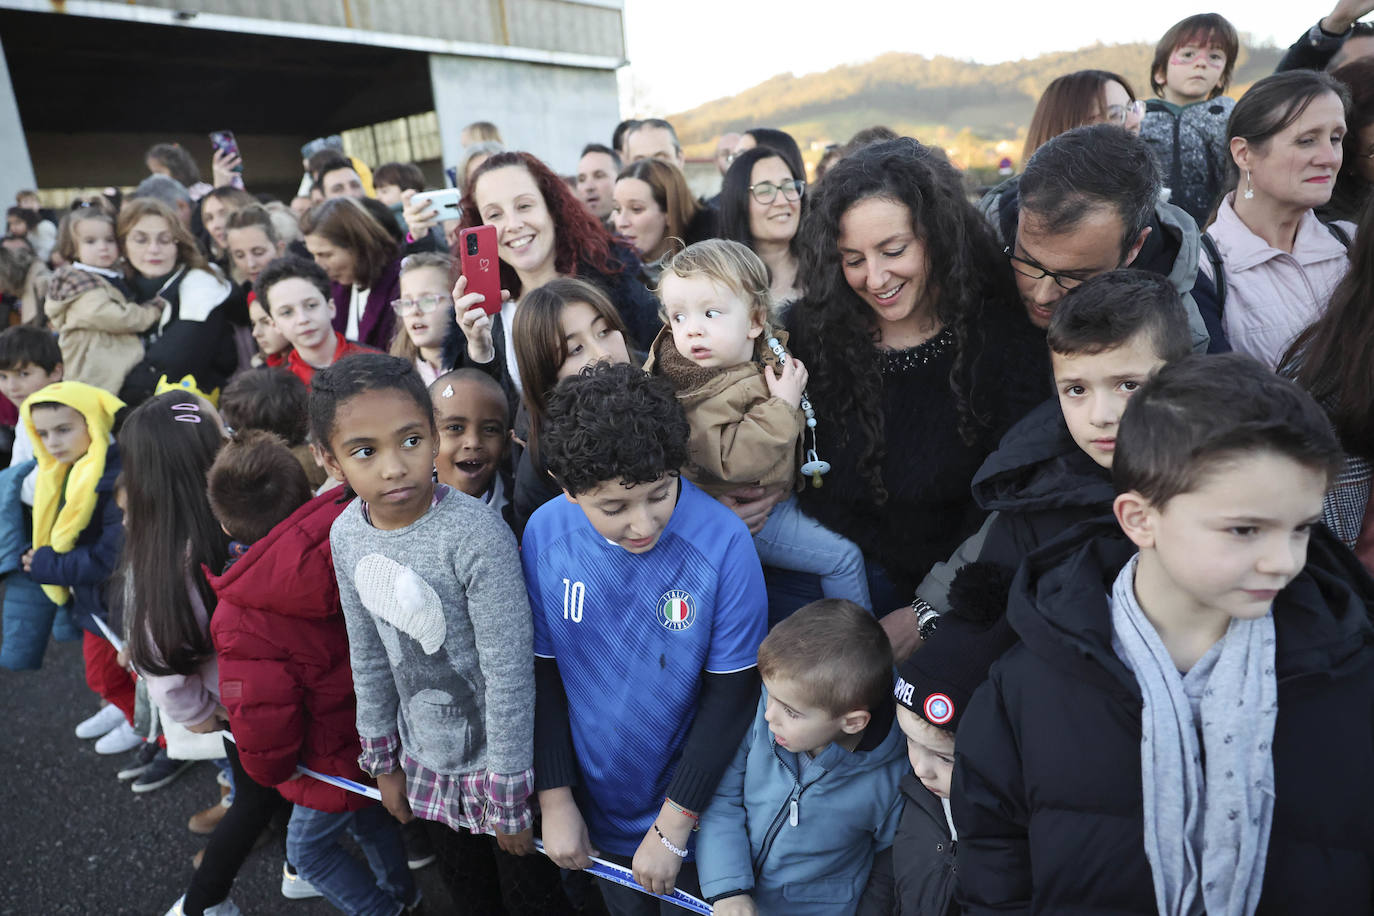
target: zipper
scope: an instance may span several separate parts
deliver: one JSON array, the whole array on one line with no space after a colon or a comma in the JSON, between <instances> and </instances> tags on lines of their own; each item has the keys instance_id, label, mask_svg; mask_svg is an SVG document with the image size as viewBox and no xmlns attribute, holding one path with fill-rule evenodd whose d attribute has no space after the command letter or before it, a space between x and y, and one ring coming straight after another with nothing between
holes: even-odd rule
<instances>
[{"instance_id":1,"label":"zipper","mask_svg":"<svg viewBox=\"0 0 1374 916\"><path fill-rule=\"evenodd\" d=\"M753 860L753 866L756 873L760 870L761 865L766 859L777 836L780 832L785 822L796 828L799 823L799 808L800 798L804 790L797 775L781 756L775 744L772 748L775 758L779 764L792 778L794 785L784 805L777 811L761 845L760 852Z\"/></svg>"}]
</instances>

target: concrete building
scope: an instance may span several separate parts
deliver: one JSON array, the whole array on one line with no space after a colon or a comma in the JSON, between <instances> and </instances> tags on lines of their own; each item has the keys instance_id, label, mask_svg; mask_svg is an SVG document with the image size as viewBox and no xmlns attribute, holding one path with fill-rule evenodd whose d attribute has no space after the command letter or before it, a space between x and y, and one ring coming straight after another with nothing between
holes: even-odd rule
<instances>
[{"instance_id":1,"label":"concrete building","mask_svg":"<svg viewBox=\"0 0 1374 916\"><path fill-rule=\"evenodd\" d=\"M210 130L233 130L243 155L248 188L290 197L301 177L300 145L314 138L393 122L373 144L382 162L405 150L420 161L434 185L442 184L440 165L458 160L460 128L478 119L497 123L508 146L531 151L562 172L572 172L584 142L608 139L619 117L616 71L626 58L621 0L65 0L0 0L0 201L12 201L16 189L132 185L147 175L142 153L155 142L176 141L194 155L206 180L210 180Z\"/></svg>"}]
</instances>

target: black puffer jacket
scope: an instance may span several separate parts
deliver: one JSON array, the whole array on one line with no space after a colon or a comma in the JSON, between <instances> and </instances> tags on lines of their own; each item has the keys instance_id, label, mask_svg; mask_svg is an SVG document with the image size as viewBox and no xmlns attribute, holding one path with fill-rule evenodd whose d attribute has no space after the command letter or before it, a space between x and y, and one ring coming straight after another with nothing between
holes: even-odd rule
<instances>
[{"instance_id":1,"label":"black puffer jacket","mask_svg":"<svg viewBox=\"0 0 1374 916\"><path fill-rule=\"evenodd\" d=\"M1141 773L1141 697L1135 678L1112 651L1109 589L1136 548L1108 526L1087 525L1028 557L1015 580L1008 615L1023 641L993 666L990 678L976 693L959 727L952 791L954 820L959 831L957 896L969 913L1157 914L1150 867L1144 854ZM1306 569L1276 598L1278 715L1273 745L1276 803L1258 914L1293 916L1374 912L1374 647L1369 611L1374 585L1355 559L1322 527L1311 539Z\"/></svg>"},{"instance_id":2,"label":"black puffer jacket","mask_svg":"<svg viewBox=\"0 0 1374 916\"><path fill-rule=\"evenodd\" d=\"M1057 537L1079 522L1110 513L1114 494L1110 472L1097 464L1074 442L1067 429L1057 397L1044 402L1009 430L996 451L986 460L974 478L972 488L974 499L983 510L999 513L989 528L978 560L1000 564L1013 572L1027 554Z\"/></svg>"},{"instance_id":3,"label":"black puffer jacket","mask_svg":"<svg viewBox=\"0 0 1374 916\"><path fill-rule=\"evenodd\" d=\"M1114 493L1109 470L1100 467L1079 448L1068 432L1057 397L1051 398L1033 409L1007 432L996 450L985 461L973 479L972 494L979 508L990 513L982 528L963 542L948 560L935 564L917 588L917 594L943 614L957 605L954 595L979 601L994 600L1003 608L1013 573L1027 555L1081 522L1110 514ZM953 586L956 578L962 579L962 587Z\"/></svg>"}]
</instances>

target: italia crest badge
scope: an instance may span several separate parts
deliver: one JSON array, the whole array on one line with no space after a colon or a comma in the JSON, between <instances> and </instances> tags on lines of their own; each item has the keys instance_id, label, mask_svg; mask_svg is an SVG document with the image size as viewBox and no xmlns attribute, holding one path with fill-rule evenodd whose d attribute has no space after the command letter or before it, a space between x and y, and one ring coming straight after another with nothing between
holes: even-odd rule
<instances>
[{"instance_id":1,"label":"italia crest badge","mask_svg":"<svg viewBox=\"0 0 1374 916\"><path fill-rule=\"evenodd\" d=\"M674 631L686 630L695 622L696 610L694 599L685 591L674 589L665 593L659 600L656 613L660 624L667 629Z\"/></svg>"}]
</instances>

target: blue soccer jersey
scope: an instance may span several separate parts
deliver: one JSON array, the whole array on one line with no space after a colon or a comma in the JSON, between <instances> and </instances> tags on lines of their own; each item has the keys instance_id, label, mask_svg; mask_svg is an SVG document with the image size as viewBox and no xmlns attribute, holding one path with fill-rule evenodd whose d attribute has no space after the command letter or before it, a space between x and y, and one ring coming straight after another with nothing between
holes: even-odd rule
<instances>
[{"instance_id":1,"label":"blue soccer jersey","mask_svg":"<svg viewBox=\"0 0 1374 916\"><path fill-rule=\"evenodd\" d=\"M582 779L575 794L595 847L618 854L633 855L661 807L695 715L704 674L737 672L754 666L767 626L767 602L761 567L747 528L734 514L684 479L679 499L657 544L645 554L632 554L600 536L579 507L563 499L550 500L533 515L525 531L522 556L534 621L534 653L557 661L567 697L573 744Z\"/></svg>"}]
</instances>

